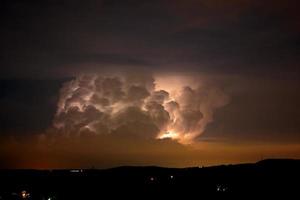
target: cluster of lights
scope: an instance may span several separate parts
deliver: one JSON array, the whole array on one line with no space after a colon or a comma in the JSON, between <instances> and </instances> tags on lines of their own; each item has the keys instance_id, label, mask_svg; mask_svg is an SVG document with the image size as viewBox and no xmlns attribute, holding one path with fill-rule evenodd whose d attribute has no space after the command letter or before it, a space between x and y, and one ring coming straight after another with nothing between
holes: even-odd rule
<instances>
[{"instance_id":1,"label":"cluster of lights","mask_svg":"<svg viewBox=\"0 0 300 200\"><path fill-rule=\"evenodd\" d=\"M151 176L149 179L150 183L157 182L158 178L157 177ZM170 174L169 179L173 180L175 177L174 175L171 175Z\"/></svg>"},{"instance_id":2,"label":"cluster of lights","mask_svg":"<svg viewBox=\"0 0 300 200\"><path fill-rule=\"evenodd\" d=\"M29 199L30 197L30 193L26 192L28 191L23 190L22 192L21 190L21 198L24 199Z\"/></svg>"},{"instance_id":3,"label":"cluster of lights","mask_svg":"<svg viewBox=\"0 0 300 200\"><path fill-rule=\"evenodd\" d=\"M20 192L12 192L11 194L11 198L8 199L14 198L12 199L36 199L32 197L30 192L26 191L27 190L23 190ZM52 200L56 199L55 197L51 195L46 195L48 196L41 198L44 200ZM1 194L0 196L0 200L1 200L7 199L2 196Z\"/></svg>"},{"instance_id":4,"label":"cluster of lights","mask_svg":"<svg viewBox=\"0 0 300 200\"><path fill-rule=\"evenodd\" d=\"M84 171L81 169L73 169L69 171L72 173L82 173Z\"/></svg>"},{"instance_id":5,"label":"cluster of lights","mask_svg":"<svg viewBox=\"0 0 300 200\"><path fill-rule=\"evenodd\" d=\"M226 192L227 191L227 187L223 185L216 185L216 191L219 192Z\"/></svg>"}]
</instances>

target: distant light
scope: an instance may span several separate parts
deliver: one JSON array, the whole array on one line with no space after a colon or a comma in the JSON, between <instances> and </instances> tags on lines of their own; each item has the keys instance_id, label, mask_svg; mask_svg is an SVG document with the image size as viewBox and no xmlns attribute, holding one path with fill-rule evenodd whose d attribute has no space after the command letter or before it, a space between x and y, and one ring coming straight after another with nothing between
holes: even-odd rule
<instances>
[{"instance_id":1,"label":"distant light","mask_svg":"<svg viewBox=\"0 0 300 200\"><path fill-rule=\"evenodd\" d=\"M172 179L175 177L172 175L169 177Z\"/></svg>"},{"instance_id":2,"label":"distant light","mask_svg":"<svg viewBox=\"0 0 300 200\"><path fill-rule=\"evenodd\" d=\"M30 197L30 193L29 193L24 190L21 192L21 197L22 199L26 199Z\"/></svg>"},{"instance_id":3,"label":"distant light","mask_svg":"<svg viewBox=\"0 0 300 200\"><path fill-rule=\"evenodd\" d=\"M153 181L154 181L154 177L151 177L150 180Z\"/></svg>"},{"instance_id":4,"label":"distant light","mask_svg":"<svg viewBox=\"0 0 300 200\"><path fill-rule=\"evenodd\" d=\"M79 170L75 169L77 170L73 169L75 170L70 170L71 173L78 173L82 171L80 170Z\"/></svg>"},{"instance_id":5,"label":"distant light","mask_svg":"<svg viewBox=\"0 0 300 200\"><path fill-rule=\"evenodd\" d=\"M52 198L50 197L46 200L52 200Z\"/></svg>"}]
</instances>

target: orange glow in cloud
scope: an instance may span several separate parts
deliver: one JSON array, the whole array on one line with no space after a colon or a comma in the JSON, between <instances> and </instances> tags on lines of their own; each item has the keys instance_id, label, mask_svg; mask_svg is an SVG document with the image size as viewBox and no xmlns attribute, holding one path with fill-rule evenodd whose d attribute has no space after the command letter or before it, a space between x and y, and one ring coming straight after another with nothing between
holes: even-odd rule
<instances>
[{"instance_id":1,"label":"orange glow in cloud","mask_svg":"<svg viewBox=\"0 0 300 200\"><path fill-rule=\"evenodd\" d=\"M70 133L78 135L89 132L91 134L100 134L104 132L107 134L111 134L122 127L136 132L140 132L142 137L145 129L149 128L148 132L151 137L160 139L165 138L170 138L184 144L193 143L194 139L201 135L204 131L206 126L213 121L213 115L215 110L224 106L229 102L229 98L223 91L216 87L213 87L203 82L199 76L191 75L158 75L140 74L136 75L128 74L108 75L95 74L91 75L83 75L65 84L62 88L56 116L54 120L54 127L58 129L61 133L69 135Z\"/></svg>"}]
</instances>

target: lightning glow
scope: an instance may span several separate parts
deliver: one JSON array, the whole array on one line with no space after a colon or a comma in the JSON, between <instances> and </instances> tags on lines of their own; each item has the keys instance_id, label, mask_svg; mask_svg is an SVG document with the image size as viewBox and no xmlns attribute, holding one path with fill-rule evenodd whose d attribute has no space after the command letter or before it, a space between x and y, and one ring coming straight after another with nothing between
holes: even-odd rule
<instances>
[{"instance_id":1,"label":"lightning glow","mask_svg":"<svg viewBox=\"0 0 300 200\"><path fill-rule=\"evenodd\" d=\"M157 75L153 76L146 74L130 75L82 75L64 85L61 91L57 112L54 121L54 127L63 133L68 135L75 134L79 135L87 133L92 134L112 134L121 130L147 137L162 139L170 138L184 144L193 142L193 140L202 134L207 124L213 121L213 114L215 109L223 106L228 103L228 96L218 88L207 85L196 77L186 76Z\"/></svg>"}]
</instances>

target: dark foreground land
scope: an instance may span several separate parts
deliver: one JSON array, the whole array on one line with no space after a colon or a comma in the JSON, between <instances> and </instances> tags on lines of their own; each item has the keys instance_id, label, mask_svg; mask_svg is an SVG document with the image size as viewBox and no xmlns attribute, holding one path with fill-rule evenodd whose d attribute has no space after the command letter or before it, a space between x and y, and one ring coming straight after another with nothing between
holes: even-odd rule
<instances>
[{"instance_id":1,"label":"dark foreground land","mask_svg":"<svg viewBox=\"0 0 300 200\"><path fill-rule=\"evenodd\" d=\"M71 170L0 170L0 199L42 199L46 200L63 199L114 199L117 197L133 199L160 199L165 196L168 199L174 198L191 199L203 199L203 197L222 197L237 197L240 199L246 199L250 197L257 199L261 197L280 197L276 195L281 195L287 199L300 199L300 160L279 160L264 160L253 164L225 165L213 167L176 169L172 168L148 167L122 167L104 170L87 169L83 170L79 169Z\"/></svg>"}]
</instances>

